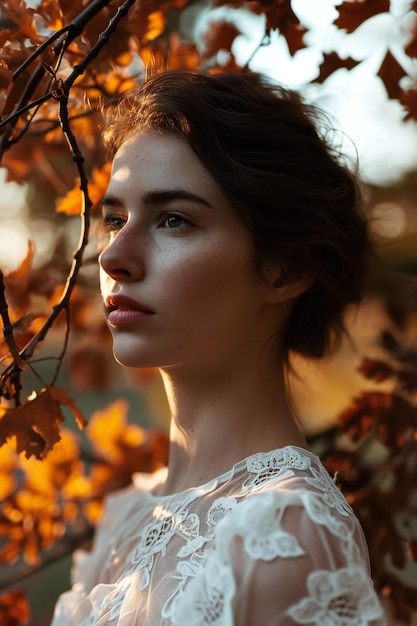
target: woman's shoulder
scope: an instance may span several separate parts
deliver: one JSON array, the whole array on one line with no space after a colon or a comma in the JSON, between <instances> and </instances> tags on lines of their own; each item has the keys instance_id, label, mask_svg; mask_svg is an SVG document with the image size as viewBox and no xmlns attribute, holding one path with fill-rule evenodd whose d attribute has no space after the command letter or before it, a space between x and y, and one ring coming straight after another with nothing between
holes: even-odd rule
<instances>
[{"instance_id":1,"label":"woman's shoulder","mask_svg":"<svg viewBox=\"0 0 417 626\"><path fill-rule=\"evenodd\" d=\"M352 510L337 485L335 479L331 477L319 458L309 450L293 446L287 446L283 448L251 456L246 461L247 474L242 485L242 493L251 496L256 494L267 493L277 494L283 502L287 499L292 502L297 501L302 502L311 495L321 496L330 508L335 508L342 515L352 515Z\"/></svg>"},{"instance_id":2,"label":"woman's shoulder","mask_svg":"<svg viewBox=\"0 0 417 626\"><path fill-rule=\"evenodd\" d=\"M306 542L314 534L319 533L325 542L334 541L338 544L348 546L356 545L366 561L366 544L360 524L348 502L317 456L310 452L300 448L290 446L285 448L253 456L247 459L247 473L241 487L241 497L234 500L236 504L224 518L216 533L226 541L238 536L243 540L246 546L264 546L265 550L263 558L274 558L278 556L297 556L303 553L298 540L305 538Z\"/></svg>"}]
</instances>

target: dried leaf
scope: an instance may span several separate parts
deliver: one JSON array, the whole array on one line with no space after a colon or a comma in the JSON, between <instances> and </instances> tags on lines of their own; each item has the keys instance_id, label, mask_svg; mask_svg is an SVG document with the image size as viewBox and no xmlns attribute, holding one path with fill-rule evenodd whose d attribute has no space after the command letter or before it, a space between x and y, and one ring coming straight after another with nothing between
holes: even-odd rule
<instances>
[{"instance_id":1,"label":"dried leaf","mask_svg":"<svg viewBox=\"0 0 417 626\"><path fill-rule=\"evenodd\" d=\"M409 57L413 58L417 58L417 18L414 19L413 25L411 29L411 36L409 41L405 48L405 52ZM416 5L413 11L417 11Z\"/></svg>"},{"instance_id":2,"label":"dried leaf","mask_svg":"<svg viewBox=\"0 0 417 626\"><path fill-rule=\"evenodd\" d=\"M358 368L359 372L366 378L372 380L376 382L382 382L390 378L394 377L396 373L392 367L385 362L379 360L373 359L364 358Z\"/></svg>"},{"instance_id":3,"label":"dried leaf","mask_svg":"<svg viewBox=\"0 0 417 626\"><path fill-rule=\"evenodd\" d=\"M291 0L259 0L261 1L251 3L251 10L257 13L265 14L266 18L266 31L269 35L273 30L278 30L285 38L287 42L290 54L294 55L298 50L306 47L304 40L304 35L307 31L301 24L298 18L291 7Z\"/></svg>"},{"instance_id":4,"label":"dried leaf","mask_svg":"<svg viewBox=\"0 0 417 626\"><path fill-rule=\"evenodd\" d=\"M107 162L101 169L93 168L92 181L88 186L88 191L89 197L92 203L92 211L102 199L108 186L111 170L111 163ZM56 211L59 213L64 213L68 215L78 215L81 213L83 205L83 195L79 187L76 186L70 191L59 201L56 207Z\"/></svg>"},{"instance_id":5,"label":"dried leaf","mask_svg":"<svg viewBox=\"0 0 417 626\"><path fill-rule=\"evenodd\" d=\"M146 32L143 38L143 43L146 43L155 39L161 35L164 31L165 27L165 18L163 10L158 10L151 13L147 16L147 27Z\"/></svg>"},{"instance_id":6,"label":"dried leaf","mask_svg":"<svg viewBox=\"0 0 417 626\"><path fill-rule=\"evenodd\" d=\"M64 419L60 404L68 406L72 411L80 428L86 424L85 420L72 399L68 397L65 391L57 387L47 387L32 399L30 399L24 404L14 409L3 409L0 419L0 446L13 436L16 440L16 449L18 453L25 453L27 458L33 455L38 459L42 459L60 439L60 425Z\"/></svg>"},{"instance_id":7,"label":"dried leaf","mask_svg":"<svg viewBox=\"0 0 417 626\"><path fill-rule=\"evenodd\" d=\"M0 626L25 626L31 618L29 606L24 592L20 590L15 590L0 596Z\"/></svg>"},{"instance_id":8,"label":"dried leaf","mask_svg":"<svg viewBox=\"0 0 417 626\"><path fill-rule=\"evenodd\" d=\"M401 93L401 89L399 85L400 80L407 74L390 51L388 51L380 68L377 74L383 81L390 99L398 98L399 94Z\"/></svg>"},{"instance_id":9,"label":"dried leaf","mask_svg":"<svg viewBox=\"0 0 417 626\"><path fill-rule=\"evenodd\" d=\"M46 26L53 30L58 30L62 28L63 24L63 14L60 5L60 3L55 0L42 0L41 4L37 7L36 12L41 15L44 20Z\"/></svg>"},{"instance_id":10,"label":"dried leaf","mask_svg":"<svg viewBox=\"0 0 417 626\"><path fill-rule=\"evenodd\" d=\"M333 22L337 27L350 33L356 30L363 22L376 15L382 13L389 12L390 8L390 0L348 0L335 7L339 13L339 17Z\"/></svg>"},{"instance_id":11,"label":"dried leaf","mask_svg":"<svg viewBox=\"0 0 417 626\"><path fill-rule=\"evenodd\" d=\"M417 87L412 89L404 90L400 90L399 95L399 100L406 110L406 114L404 118L404 121L412 120L417 121Z\"/></svg>"},{"instance_id":12,"label":"dried leaf","mask_svg":"<svg viewBox=\"0 0 417 626\"><path fill-rule=\"evenodd\" d=\"M345 59L341 59L341 57L335 52L330 53L323 53L323 61L320 66L320 71L319 75L315 80L315 82L322 84L330 75L339 69L343 68L349 70L350 70L357 66L359 62L349 57Z\"/></svg>"},{"instance_id":13,"label":"dried leaf","mask_svg":"<svg viewBox=\"0 0 417 626\"><path fill-rule=\"evenodd\" d=\"M221 20L211 24L204 37L204 55L208 58L214 57L220 50L231 51L231 47L236 37L240 35L241 31L232 22L225 20Z\"/></svg>"},{"instance_id":14,"label":"dried leaf","mask_svg":"<svg viewBox=\"0 0 417 626\"><path fill-rule=\"evenodd\" d=\"M20 34L34 42L38 42L38 33L34 17L34 10L28 7L28 6L24 0L8 0L7 4L2 7L9 19L13 21L16 26L16 32L14 33L15 37L19 36Z\"/></svg>"}]
</instances>

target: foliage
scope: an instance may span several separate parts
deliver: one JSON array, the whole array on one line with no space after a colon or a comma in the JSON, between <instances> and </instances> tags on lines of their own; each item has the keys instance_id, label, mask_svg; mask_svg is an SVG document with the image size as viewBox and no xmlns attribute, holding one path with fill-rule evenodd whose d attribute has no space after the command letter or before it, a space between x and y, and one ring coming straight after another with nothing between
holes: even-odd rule
<instances>
[{"instance_id":1,"label":"foliage","mask_svg":"<svg viewBox=\"0 0 417 626\"><path fill-rule=\"evenodd\" d=\"M69 334L85 337L68 355L71 381L77 386L104 388L111 384L111 373L105 357L109 342L103 322L97 322L96 278L81 270L96 260L89 242L100 237L91 223L106 187L111 167L100 141L103 108L135 86L149 66L217 71L240 68L231 48L241 31L232 11L211 22L201 41L195 41L184 24L206 7L191 0L89 0L40 0L36 6L23 0L0 1L0 155L8 180L29 186L33 214L55 214L56 222L80 220L80 239L71 261L62 258L68 242L57 236L55 253L45 266L37 266L33 246L19 269L0 278L0 311L3 323L0 423L0 561L15 566L0 584L3 589L88 539L99 515L104 494L128 484L132 471L151 471L164 463L167 453L165 435L145 432L126 422L126 406L119 402L91 418L87 431L88 452L81 447L75 434L60 428L67 406L81 429L87 424L71 397L56 383L68 348ZM416 559L416 539L395 521L414 516L412 482L416 467L416 354L399 350L399 342L390 343L387 362L363 361L360 372L368 379L397 383L394 390L365 392L342 414L339 432L330 433L324 457L329 469L338 471L340 480L364 526L368 538L377 588L389 596L398 618L407 620L416 605L415 594L388 565L384 555L400 570L408 558L403 544L408 541L409 557ZM407 35L401 48L388 49L378 71L389 97L402 103L405 120L417 120L417 83L406 62L417 58L417 4L412 2L397 18ZM307 47L308 28L301 23L290 0L217 0L213 6L227 6L265 17L265 33L247 61L247 65L276 32L285 39L290 56ZM393 10L389 0L347 0L338 5L334 25L348 36L374 17ZM0 597L0 624L26 624L30 613L20 592L12 591ZM325 53L314 83L320 84L341 67L351 71L361 60L342 57L331 50ZM55 367L46 381L41 373L40 361L45 340L56 350L57 338L62 342L55 357L48 357ZM338 444L341 431L357 443L347 451ZM376 459L369 452L376 440L385 452ZM39 387L24 390L29 374Z\"/></svg>"}]
</instances>

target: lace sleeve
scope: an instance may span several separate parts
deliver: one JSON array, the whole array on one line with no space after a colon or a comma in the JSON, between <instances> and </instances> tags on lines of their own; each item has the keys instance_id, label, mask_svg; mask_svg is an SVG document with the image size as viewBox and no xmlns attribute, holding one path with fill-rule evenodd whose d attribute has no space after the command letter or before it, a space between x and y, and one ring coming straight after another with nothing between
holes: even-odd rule
<instances>
[{"instance_id":1,"label":"lace sleeve","mask_svg":"<svg viewBox=\"0 0 417 626\"><path fill-rule=\"evenodd\" d=\"M61 595L56 605L51 626L61 626L76 623L80 626L90 623L88 616L91 610L91 604L87 594L100 582L105 582L104 578L108 576L108 563L112 555L112 548L123 526L119 521L127 518L131 504L134 487L130 486L125 489L108 496L105 502L105 508L96 530L93 546L91 550L77 549L73 556L73 568L71 574L73 585L71 589ZM84 621L80 616L86 615Z\"/></svg>"},{"instance_id":2,"label":"lace sleeve","mask_svg":"<svg viewBox=\"0 0 417 626\"><path fill-rule=\"evenodd\" d=\"M215 543L202 572L192 580L178 604L173 622L182 626L201 625L216 623L222 626L291 626L302 624L321 626L381 626L385 624L383 613L369 577L366 547L358 523L351 513L342 513L329 506L319 494L307 491L303 494L259 493L244 501L218 525Z\"/></svg>"}]
</instances>

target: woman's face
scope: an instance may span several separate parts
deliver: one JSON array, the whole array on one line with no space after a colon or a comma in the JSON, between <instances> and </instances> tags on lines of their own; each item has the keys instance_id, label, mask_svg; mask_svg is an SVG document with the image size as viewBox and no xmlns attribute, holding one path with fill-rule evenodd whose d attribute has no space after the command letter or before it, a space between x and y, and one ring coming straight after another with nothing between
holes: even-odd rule
<instances>
[{"instance_id":1,"label":"woman's face","mask_svg":"<svg viewBox=\"0 0 417 626\"><path fill-rule=\"evenodd\" d=\"M205 364L221 367L225 360L234 362L271 333L265 326L265 315L267 286L254 271L250 235L222 190L185 141L174 134L160 134L147 129L124 144L115 157L110 184L102 206L104 223L109 232L108 244L100 256L101 287L107 321L113 336L115 357L123 365L135 367L187 367L193 370Z\"/></svg>"}]
</instances>

